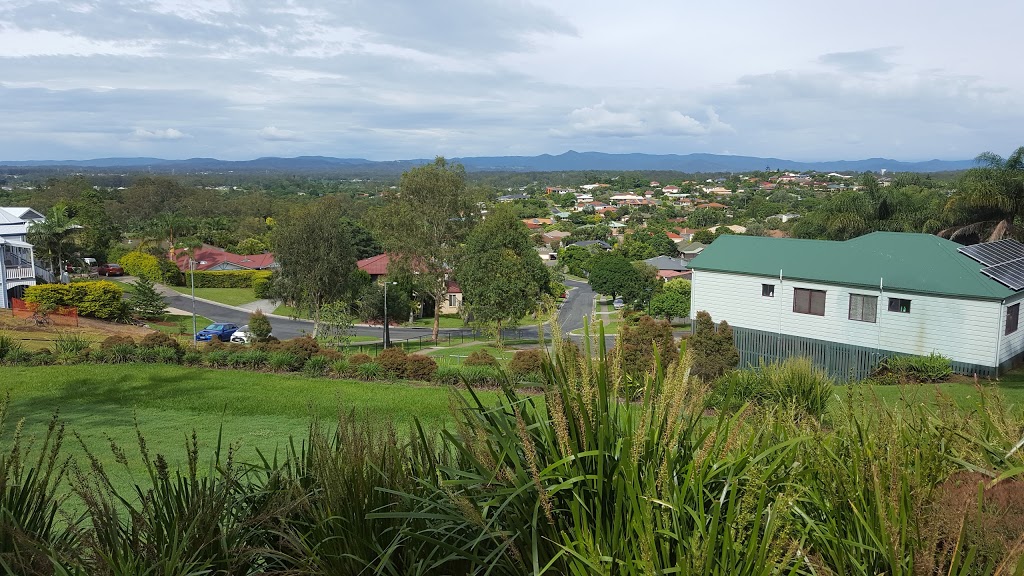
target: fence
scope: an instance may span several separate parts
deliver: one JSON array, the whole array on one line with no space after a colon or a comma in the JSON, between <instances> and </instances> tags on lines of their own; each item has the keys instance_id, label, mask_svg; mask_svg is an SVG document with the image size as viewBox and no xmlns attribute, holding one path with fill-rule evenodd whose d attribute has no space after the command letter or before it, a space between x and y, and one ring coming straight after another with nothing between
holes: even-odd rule
<instances>
[{"instance_id":1,"label":"fence","mask_svg":"<svg viewBox=\"0 0 1024 576\"><path fill-rule=\"evenodd\" d=\"M436 343L429 334L404 339L390 338L390 346L403 348L406 352L415 352L425 348L454 346L469 342L490 341L494 340L493 335L474 330L469 329L465 330L446 330L439 333ZM384 349L382 341L368 343L355 343L344 346L345 351L363 353L375 356ZM524 328L502 330L502 338L507 341L512 341L538 337L535 330Z\"/></svg>"},{"instance_id":2,"label":"fence","mask_svg":"<svg viewBox=\"0 0 1024 576\"><path fill-rule=\"evenodd\" d=\"M29 303L17 298L11 298L13 316L17 318L21 318L40 326L52 325L77 327L79 325L78 318L77 308L73 307L59 307L50 311L39 310L39 304Z\"/></svg>"},{"instance_id":3,"label":"fence","mask_svg":"<svg viewBox=\"0 0 1024 576\"><path fill-rule=\"evenodd\" d=\"M814 365L840 381L858 381L868 378L884 358L905 354L895 352L769 332L734 327L734 340L740 355L740 367L756 367L762 363L776 361L795 356L808 357ZM969 375L975 374L982 377L996 376L996 368L953 361L952 368L955 373Z\"/></svg>"}]
</instances>

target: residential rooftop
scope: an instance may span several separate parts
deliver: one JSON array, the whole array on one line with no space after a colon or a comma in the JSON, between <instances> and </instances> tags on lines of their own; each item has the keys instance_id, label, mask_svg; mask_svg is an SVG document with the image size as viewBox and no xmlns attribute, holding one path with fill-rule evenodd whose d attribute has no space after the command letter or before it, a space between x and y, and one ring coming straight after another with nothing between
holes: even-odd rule
<instances>
[{"instance_id":1,"label":"residential rooftop","mask_svg":"<svg viewBox=\"0 0 1024 576\"><path fill-rule=\"evenodd\" d=\"M726 235L718 238L688 264L694 270L743 274L815 282L877 290L881 287L892 291L989 300L1001 300L1014 296L1015 292L979 272L984 266L959 252L960 244L930 234L886 232L876 232L846 241L833 241Z\"/></svg>"}]
</instances>

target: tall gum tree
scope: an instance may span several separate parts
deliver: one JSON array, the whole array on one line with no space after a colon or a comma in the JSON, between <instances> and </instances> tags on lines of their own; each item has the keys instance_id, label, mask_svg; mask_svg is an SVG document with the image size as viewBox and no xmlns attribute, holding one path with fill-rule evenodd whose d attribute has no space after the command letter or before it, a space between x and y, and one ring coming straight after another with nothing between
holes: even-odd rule
<instances>
[{"instance_id":1,"label":"tall gum tree","mask_svg":"<svg viewBox=\"0 0 1024 576\"><path fill-rule=\"evenodd\" d=\"M398 189L387 193L383 204L368 215L370 225L383 248L394 260L402 262L419 275L421 285L434 300L434 320L431 337L436 341L438 337L441 307L460 247L477 220L480 212L475 196L466 187L465 169L462 165L449 163L441 156L432 163L412 169L402 175Z\"/></svg>"}]
</instances>

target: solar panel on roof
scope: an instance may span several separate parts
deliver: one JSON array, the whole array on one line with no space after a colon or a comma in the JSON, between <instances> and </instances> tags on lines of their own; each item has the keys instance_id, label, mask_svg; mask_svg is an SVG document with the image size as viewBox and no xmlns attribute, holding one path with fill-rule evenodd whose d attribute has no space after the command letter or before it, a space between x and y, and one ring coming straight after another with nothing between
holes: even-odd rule
<instances>
[{"instance_id":1,"label":"solar panel on roof","mask_svg":"<svg viewBox=\"0 0 1024 576\"><path fill-rule=\"evenodd\" d=\"M1011 289L1017 291L1024 289L1024 259L1018 259L981 269L982 273L999 282Z\"/></svg>"},{"instance_id":2,"label":"solar panel on roof","mask_svg":"<svg viewBox=\"0 0 1024 576\"><path fill-rule=\"evenodd\" d=\"M958 249L959 252L977 261L986 266L993 266L1024 258L1024 245L1014 239L1006 239L998 241L965 246Z\"/></svg>"}]
</instances>

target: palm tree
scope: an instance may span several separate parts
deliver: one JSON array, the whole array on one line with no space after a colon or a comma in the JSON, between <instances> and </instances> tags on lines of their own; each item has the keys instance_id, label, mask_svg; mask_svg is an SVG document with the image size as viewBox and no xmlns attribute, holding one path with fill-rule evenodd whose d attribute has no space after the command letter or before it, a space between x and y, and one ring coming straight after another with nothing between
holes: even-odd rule
<instances>
[{"instance_id":1,"label":"palm tree","mask_svg":"<svg viewBox=\"0 0 1024 576\"><path fill-rule=\"evenodd\" d=\"M969 242L974 239L991 242L1005 238L1018 236L1017 219L1024 216L1024 146L1017 148L1006 160L990 151L976 157L979 166L966 171L961 181L961 190L950 197L945 210L949 218L957 224L939 232L940 236L956 241Z\"/></svg>"},{"instance_id":2,"label":"palm tree","mask_svg":"<svg viewBox=\"0 0 1024 576\"><path fill-rule=\"evenodd\" d=\"M59 202L48 211L44 220L31 223L28 232L29 240L49 264L50 270L55 276L59 276L64 263L65 256L71 252L72 241L71 234L80 227L74 218L70 217L67 206Z\"/></svg>"}]
</instances>

